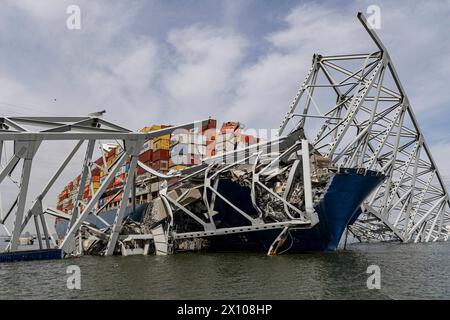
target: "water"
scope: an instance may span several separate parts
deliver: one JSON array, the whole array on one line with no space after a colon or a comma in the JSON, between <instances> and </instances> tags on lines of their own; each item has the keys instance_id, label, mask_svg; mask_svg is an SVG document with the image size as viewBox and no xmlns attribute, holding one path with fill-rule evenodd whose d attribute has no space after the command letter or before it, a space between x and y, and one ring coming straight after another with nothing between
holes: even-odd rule
<instances>
[{"instance_id":1,"label":"water","mask_svg":"<svg viewBox=\"0 0 450 320\"><path fill-rule=\"evenodd\" d=\"M378 244L349 246L348 250L331 253L296 254L268 257L263 254L233 253L189 253L170 256L90 257L53 261L37 261L0 264L0 299L450 299L450 243L433 243L429 244ZM75 264L81 268L81 290L68 290L66 284L67 278L66 267ZM377 264L381 269L381 290L368 290L366 285L367 277L367 266Z\"/></svg>"}]
</instances>

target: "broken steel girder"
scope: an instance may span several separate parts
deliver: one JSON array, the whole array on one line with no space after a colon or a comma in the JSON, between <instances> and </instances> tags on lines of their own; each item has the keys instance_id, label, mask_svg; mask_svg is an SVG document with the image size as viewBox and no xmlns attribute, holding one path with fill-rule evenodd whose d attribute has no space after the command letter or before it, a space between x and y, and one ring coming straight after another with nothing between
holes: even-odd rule
<instances>
[{"instance_id":1,"label":"broken steel girder","mask_svg":"<svg viewBox=\"0 0 450 320\"><path fill-rule=\"evenodd\" d=\"M70 227L60 247L67 256L76 252L78 244L75 238L82 239L78 236L81 227L86 228L85 221L87 217L97 211L97 201L110 182L121 165L129 158L131 164L128 170L132 173L137 164L137 156L141 149L142 143L155 137L168 134L182 128L202 128L209 120L205 120L149 132L140 132L136 133L94 115L85 117L0 117L0 153L6 147L10 147L13 151L13 156L7 162L0 172L0 184L15 171L20 169L19 162L23 162L17 200L13 204L7 215L1 219L0 224L12 235L7 251L18 251L19 237L29 222L33 219L39 239L41 229L45 235L47 249L52 245L48 240L51 236L48 221L44 218L45 214L59 215L63 218L63 213L51 209L44 205L45 198L50 190L84 142L88 141L87 148L81 170L81 176L84 182L90 181L90 173L92 162L92 153L95 143L103 141L121 141L122 156L110 167L101 168L107 172L106 178L87 204L79 198L80 192L73 201L73 205L76 209L70 217ZM56 171L47 184L42 186L42 190L27 209L27 198L33 161L37 152L47 141L76 141L74 148ZM131 182L129 178L125 184L122 191L124 199L116 212L116 219L111 227L106 254L112 254L118 239L122 225L125 205L130 191ZM10 233L7 223L13 227ZM43 244L39 241L41 249Z\"/></svg>"},{"instance_id":2,"label":"broken steel girder","mask_svg":"<svg viewBox=\"0 0 450 320\"><path fill-rule=\"evenodd\" d=\"M167 220L166 239L180 240L196 238L204 238L233 233L245 233L270 228L280 229L280 233L285 228L312 228L319 222L314 207L313 199L319 200L314 195L323 193L330 175L325 178L325 183L312 185L311 176L317 177L322 174L311 160L311 155L316 156L306 139L298 139L303 134L299 132L273 142L265 142L232 152L228 155L209 158L196 168L190 168L191 173L172 184L163 185L160 191L160 197L153 201L153 206L160 209L152 210L150 219L145 217L154 225ZM252 208L247 207L249 203L234 203L220 190L220 181L227 181L239 184L249 190ZM213 217L217 214L215 203L219 200L226 204L230 210L234 211L245 220L239 225L228 226L218 225ZM226 162L222 162L231 154L235 156L239 152L242 157Z\"/></svg>"},{"instance_id":3,"label":"broken steel girder","mask_svg":"<svg viewBox=\"0 0 450 320\"><path fill-rule=\"evenodd\" d=\"M450 205L448 192L416 119L409 100L398 76L389 53L374 31L370 28L362 14L357 15L378 49L372 53L331 56L314 55L312 65L279 128L279 134L302 128L314 147L335 165L350 168L382 171L388 177L363 204L362 208L364 212L353 231L362 239L381 239L394 237L402 241L426 242L448 239L450 227ZM374 234L373 229L372 217L379 221L385 226Z\"/></svg>"}]
</instances>

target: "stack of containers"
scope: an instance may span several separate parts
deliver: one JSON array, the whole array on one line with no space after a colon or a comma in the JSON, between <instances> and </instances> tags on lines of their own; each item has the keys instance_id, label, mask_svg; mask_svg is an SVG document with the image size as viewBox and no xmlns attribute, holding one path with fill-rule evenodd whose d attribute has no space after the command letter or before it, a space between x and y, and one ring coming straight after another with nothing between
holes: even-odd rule
<instances>
[{"instance_id":1,"label":"stack of containers","mask_svg":"<svg viewBox=\"0 0 450 320\"><path fill-rule=\"evenodd\" d=\"M176 171L182 170L189 166L199 164L203 158L214 155L214 151L216 120L210 118L206 124L201 129L183 130L180 132L172 134L170 152L170 163L169 165L171 170Z\"/></svg>"},{"instance_id":2,"label":"stack of containers","mask_svg":"<svg viewBox=\"0 0 450 320\"><path fill-rule=\"evenodd\" d=\"M205 136L206 142L206 157L210 157L215 156L216 152L216 138L217 132L216 134L217 121L214 119L209 119L207 125L202 128L203 134Z\"/></svg>"},{"instance_id":3,"label":"stack of containers","mask_svg":"<svg viewBox=\"0 0 450 320\"><path fill-rule=\"evenodd\" d=\"M103 171L98 168L94 168L91 172L91 180L94 194L100 187L100 172Z\"/></svg>"},{"instance_id":4,"label":"stack of containers","mask_svg":"<svg viewBox=\"0 0 450 320\"><path fill-rule=\"evenodd\" d=\"M117 155L117 148L111 148L111 150L105 154L106 163L108 168L110 168L116 159Z\"/></svg>"},{"instance_id":5,"label":"stack of containers","mask_svg":"<svg viewBox=\"0 0 450 320\"><path fill-rule=\"evenodd\" d=\"M185 169L187 167L195 165L200 163L202 159L208 156L207 143L207 138L204 134L208 126L205 126L200 132L196 132L193 130L186 130L180 133L172 134L170 152L170 170L177 171Z\"/></svg>"},{"instance_id":6,"label":"stack of containers","mask_svg":"<svg viewBox=\"0 0 450 320\"><path fill-rule=\"evenodd\" d=\"M219 133L216 138L216 154L219 155L232 151L236 149L238 140L237 137L241 134L240 122L224 122Z\"/></svg>"},{"instance_id":7,"label":"stack of containers","mask_svg":"<svg viewBox=\"0 0 450 320\"><path fill-rule=\"evenodd\" d=\"M168 171L169 153L170 138L170 134L166 134L147 141L144 145L139 156L139 161L152 168L159 171ZM151 125L153 126L143 128L139 131L143 132L149 132L166 128L171 127L168 125ZM144 174L145 172L142 168L138 167L137 172L138 175Z\"/></svg>"},{"instance_id":8,"label":"stack of containers","mask_svg":"<svg viewBox=\"0 0 450 320\"><path fill-rule=\"evenodd\" d=\"M116 172L115 177L113 181L113 186L114 188L121 187L123 186L126 179L126 165L120 167L118 171Z\"/></svg>"},{"instance_id":9,"label":"stack of containers","mask_svg":"<svg viewBox=\"0 0 450 320\"><path fill-rule=\"evenodd\" d=\"M190 165L190 162L192 162L196 159L188 159L190 154L194 154L196 150L193 141L196 137L192 132L187 130L183 130L182 132L178 132L172 135L171 141L170 156L170 169L176 171L181 170L185 168Z\"/></svg>"},{"instance_id":10,"label":"stack of containers","mask_svg":"<svg viewBox=\"0 0 450 320\"><path fill-rule=\"evenodd\" d=\"M254 137L254 136L242 134L236 135L237 149L241 149L257 143L259 142L259 138Z\"/></svg>"},{"instance_id":11,"label":"stack of containers","mask_svg":"<svg viewBox=\"0 0 450 320\"><path fill-rule=\"evenodd\" d=\"M153 153L152 154L151 164L151 168L156 169L155 170L163 172L167 172L169 168L169 160L170 138L171 140L170 133L166 135L160 136L153 139L152 148ZM158 130L170 127L171 126L165 125L153 125L150 131Z\"/></svg>"},{"instance_id":12,"label":"stack of containers","mask_svg":"<svg viewBox=\"0 0 450 320\"><path fill-rule=\"evenodd\" d=\"M104 167L104 163L103 156L94 161L96 165L92 165L91 175L91 179L87 181L86 185L83 187L82 200L89 201L92 197L92 192L97 192L103 182L106 178L106 172L98 167ZM80 174L72 181L70 181L58 197L57 209L70 214L73 208L73 204L75 203L81 178ZM125 178L126 167L128 163L120 169L112 183L107 188L106 192L110 191L111 188L121 186ZM105 153L105 158L107 167L110 168L116 159L117 157L117 148L112 148L110 151ZM105 201L105 196L99 200L100 207Z\"/></svg>"},{"instance_id":13,"label":"stack of containers","mask_svg":"<svg viewBox=\"0 0 450 320\"><path fill-rule=\"evenodd\" d=\"M66 186L61 193L60 193L58 198L57 209L62 211L66 212L66 207L69 197L68 187Z\"/></svg>"}]
</instances>

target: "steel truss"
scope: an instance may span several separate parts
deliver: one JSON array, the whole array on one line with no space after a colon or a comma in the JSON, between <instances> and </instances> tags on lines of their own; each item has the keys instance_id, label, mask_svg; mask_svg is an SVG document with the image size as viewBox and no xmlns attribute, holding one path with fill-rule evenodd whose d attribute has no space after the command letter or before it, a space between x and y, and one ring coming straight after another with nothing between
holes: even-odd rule
<instances>
[{"instance_id":1,"label":"steel truss","mask_svg":"<svg viewBox=\"0 0 450 320\"><path fill-rule=\"evenodd\" d=\"M400 81L388 52L376 34L368 25L363 15L358 13L359 19L379 49L373 53L332 56L314 55L312 65L279 128L279 133L282 134L291 128L296 129L303 128L318 151L330 158L334 165L363 170L377 170L386 174L387 180L363 203L363 214L350 229L359 240L395 240L421 242L448 240L450 217L448 192L419 126L406 93Z\"/></svg>"},{"instance_id":2,"label":"steel truss","mask_svg":"<svg viewBox=\"0 0 450 320\"><path fill-rule=\"evenodd\" d=\"M171 185L166 184L160 191L160 197L169 218L169 223L164 232L165 246L158 250L164 255L173 251L169 240L180 240L194 238L204 238L227 234L253 232L268 229L280 229L281 234L283 230L296 229L310 229L320 221L313 207L313 191L311 186L310 155L312 151L307 140L299 139L301 132L297 132L295 136L284 137L255 145L242 149L206 159L201 165L187 170L192 172ZM247 212L238 204L232 202L218 190L219 181L235 170L243 170L242 165L247 166L247 171L251 178L250 190L252 202L258 213L257 215ZM218 228L213 218L215 211L215 202L219 198L234 210L248 220L248 224L237 227L223 228ZM283 205L285 211L280 213L282 217L278 222L267 222L265 209L257 203L257 197L264 194ZM294 183L299 173L299 164L304 169L300 180L304 189L303 193L305 206L304 211L287 200L294 188ZM174 218L176 214L189 216L203 227L202 231L179 232L174 225ZM202 213L194 212L183 202L195 188L201 193L201 202L205 209ZM268 186L272 178L282 172L289 172L289 179L282 195L275 192ZM279 166L280 161L288 161L289 157L293 160L281 170ZM197 181L196 185L192 186L193 179ZM179 190L179 194L170 190Z\"/></svg>"},{"instance_id":3,"label":"steel truss","mask_svg":"<svg viewBox=\"0 0 450 320\"><path fill-rule=\"evenodd\" d=\"M177 174L181 178L171 185L167 181L175 176L162 174L138 162L138 156L144 142L155 137L169 134L178 129L202 128L207 120L145 133L135 133L96 116L80 117L0 117L0 150L8 140L14 144L14 154L0 172L0 184L23 162L18 197L0 222L3 227L8 220L12 221L10 251L17 251L21 233L30 221L34 221L41 248L41 229L46 240L45 247L50 248L50 232L44 214L70 220L69 229L60 247L69 256L82 249L80 232L84 227L108 242L103 254L112 255L119 240L128 236L120 234L129 195L133 186L133 174L129 174L120 193L124 193L114 221L107 232L95 228L85 221L90 214L97 215L105 206L98 208L98 201L122 165L128 160L130 164L128 172L134 172L136 165L165 181L160 193L161 208L167 215L169 224L154 226L150 235L142 235L142 239L153 239L157 253L169 254L173 240L201 238L229 233L253 232L266 228L280 229L280 236L275 240L269 253L276 253L279 243L292 228L311 228L319 221L313 207L320 195L312 185L311 177L317 174L311 160L311 156L320 156L330 162L331 169L356 168L363 174L367 170L382 172L387 176L384 182L362 205L363 215L348 229L361 240L398 240L408 242L448 240L450 229L449 197L442 178L430 152L388 52L374 31L370 29L364 17L358 14L360 20L377 46L377 50L371 53L333 56L314 55L312 65L280 126L278 138L219 156L206 159L200 164ZM27 209L27 199L33 160L41 145L50 140L75 141L74 148ZM81 171L80 188L73 201L74 209L71 216L44 204L44 198L85 141L87 145ZM82 201L83 186L90 181L90 171L95 164L91 160L97 142L117 140L122 141L120 157L109 167L105 163L100 169L105 171L106 177L88 203ZM258 214L249 213L227 199L218 189L219 180L242 171L247 175L253 205ZM244 226L232 228L217 228L213 220L215 203L219 198L249 222ZM276 221L264 221L267 211L259 201L263 196L278 205L280 215ZM174 224L175 215L182 215L196 222L202 230L179 231ZM270 185L273 177L286 175L284 189L278 192ZM201 201L203 210L194 212L186 199L196 197ZM301 190L302 202L294 205L290 199L293 192Z\"/></svg>"},{"instance_id":4,"label":"steel truss","mask_svg":"<svg viewBox=\"0 0 450 320\"><path fill-rule=\"evenodd\" d=\"M43 248L41 233L42 229L47 249L55 245L55 240L51 236L50 228L44 216L46 214L60 218L70 220L69 229L66 236L59 247L68 255L75 254L81 249L77 240L82 240L78 235L81 228L87 228L108 239L108 244L104 255L111 255L118 240L131 188L135 169L138 164L138 156L145 141L153 138L171 133L175 130L182 129L201 128L208 120L177 126L145 133L136 133L107 121L98 116L86 117L0 117L0 148L3 149L5 143L12 142L14 153L0 172L0 183L13 173L21 161L22 168L18 194L17 198L0 222L11 236L7 251L18 251L19 237L29 222L33 219L38 237L40 248ZM33 160L41 145L46 141L76 141L75 146L65 159L49 181L27 210L26 206ZM85 141L87 145L84 159L81 169L81 177L77 194L73 202L74 209L71 215L65 213L44 204L44 200L50 190ZM108 234L98 230L86 223L86 218L91 214L97 215L103 208L98 208L98 201L114 178L119 169L124 165L127 159L130 163L127 178L121 191L122 199L116 213L115 219ZM97 164L93 163L92 158L96 143L103 141L118 141L121 150L118 158L109 168L106 163L99 168L105 171L106 177L96 192L92 192L92 197L87 204L82 199L83 188L91 179L91 171ZM10 232L6 226L6 221L11 221L13 226ZM49 238L53 241L51 245Z\"/></svg>"}]
</instances>

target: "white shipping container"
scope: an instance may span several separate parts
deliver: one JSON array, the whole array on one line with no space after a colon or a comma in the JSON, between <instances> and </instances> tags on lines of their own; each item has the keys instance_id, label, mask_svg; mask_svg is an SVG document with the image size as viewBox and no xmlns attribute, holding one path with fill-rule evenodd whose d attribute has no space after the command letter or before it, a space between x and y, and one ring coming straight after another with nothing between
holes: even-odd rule
<instances>
[{"instance_id":1,"label":"white shipping container","mask_svg":"<svg viewBox=\"0 0 450 320\"><path fill-rule=\"evenodd\" d=\"M171 139L171 143L192 144L202 145L206 145L206 136L200 134L196 134L190 133L189 134L185 133L179 133L181 134L176 134L172 135Z\"/></svg>"},{"instance_id":2,"label":"white shipping container","mask_svg":"<svg viewBox=\"0 0 450 320\"><path fill-rule=\"evenodd\" d=\"M144 143L140 153L141 154L153 148L153 140L149 140Z\"/></svg>"},{"instance_id":3,"label":"white shipping container","mask_svg":"<svg viewBox=\"0 0 450 320\"><path fill-rule=\"evenodd\" d=\"M177 143L186 144L188 141L188 135L185 133L179 133L177 134L172 134L170 139L171 143Z\"/></svg>"},{"instance_id":4,"label":"white shipping container","mask_svg":"<svg viewBox=\"0 0 450 320\"><path fill-rule=\"evenodd\" d=\"M151 189L150 187L151 192L156 192L160 190L160 184L157 182L151 184Z\"/></svg>"},{"instance_id":5,"label":"white shipping container","mask_svg":"<svg viewBox=\"0 0 450 320\"><path fill-rule=\"evenodd\" d=\"M206 145L190 144L177 144L171 148L170 153L171 157L177 156L178 155L197 154L201 155L205 155L207 149Z\"/></svg>"},{"instance_id":6,"label":"white shipping container","mask_svg":"<svg viewBox=\"0 0 450 320\"><path fill-rule=\"evenodd\" d=\"M236 135L233 133L227 133L223 134L218 134L216 137L216 141L218 142L222 142L226 141L231 142L235 142L236 140Z\"/></svg>"},{"instance_id":7,"label":"white shipping container","mask_svg":"<svg viewBox=\"0 0 450 320\"><path fill-rule=\"evenodd\" d=\"M171 157L171 159L174 165L183 165L187 164L187 155L175 155Z\"/></svg>"},{"instance_id":8,"label":"white shipping container","mask_svg":"<svg viewBox=\"0 0 450 320\"><path fill-rule=\"evenodd\" d=\"M235 144L236 143L227 141L225 142L216 143L216 152L219 151L231 151L235 149Z\"/></svg>"},{"instance_id":9,"label":"white shipping container","mask_svg":"<svg viewBox=\"0 0 450 320\"><path fill-rule=\"evenodd\" d=\"M241 141L242 142L238 142L237 145L237 149L243 149L247 147L248 147L248 143Z\"/></svg>"}]
</instances>

